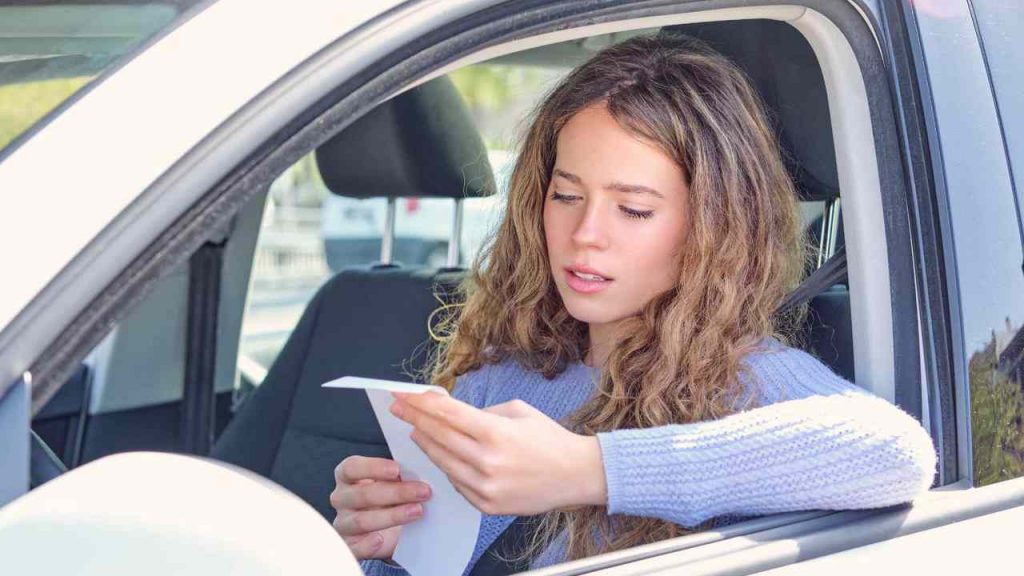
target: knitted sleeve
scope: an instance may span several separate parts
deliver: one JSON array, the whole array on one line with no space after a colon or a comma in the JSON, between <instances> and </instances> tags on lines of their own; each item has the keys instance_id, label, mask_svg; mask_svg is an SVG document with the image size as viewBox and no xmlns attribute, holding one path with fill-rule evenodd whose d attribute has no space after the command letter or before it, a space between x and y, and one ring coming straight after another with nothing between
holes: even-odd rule
<instances>
[{"instance_id":1,"label":"knitted sleeve","mask_svg":"<svg viewBox=\"0 0 1024 576\"><path fill-rule=\"evenodd\" d=\"M761 406L716 420L643 429L624 429L598 434L608 488L608 512L659 518L690 527L722 515L754 515L812 509L855 509L880 507L907 502L928 489L935 473L936 455L929 435L912 416L840 377L816 359L800 350L788 348L749 359Z\"/></svg>"},{"instance_id":2,"label":"knitted sleeve","mask_svg":"<svg viewBox=\"0 0 1024 576\"><path fill-rule=\"evenodd\" d=\"M408 572L396 564L388 564L381 560L364 560L360 561L360 565L365 576L408 576Z\"/></svg>"}]
</instances>

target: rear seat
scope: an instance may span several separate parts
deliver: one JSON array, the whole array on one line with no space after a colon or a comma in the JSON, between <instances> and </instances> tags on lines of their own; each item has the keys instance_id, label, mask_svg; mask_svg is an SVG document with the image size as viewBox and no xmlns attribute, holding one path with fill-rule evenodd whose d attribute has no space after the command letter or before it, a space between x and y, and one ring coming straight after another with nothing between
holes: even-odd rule
<instances>
[{"instance_id":1,"label":"rear seat","mask_svg":"<svg viewBox=\"0 0 1024 576\"><path fill-rule=\"evenodd\" d=\"M427 327L429 315L441 305L435 294L450 294L462 275L460 271L407 268L391 264L348 269L331 278L314 296L262 384L251 395L217 441L211 456L249 469L278 482L308 502L328 520L334 520L328 497L334 486L333 468L349 455L389 456L385 442L363 392L320 389L321 383L346 375L411 381L425 363L431 348ZM422 85L380 106L322 146L316 153L323 180L333 193L360 198L381 196L452 197L487 196L495 191L494 181L486 150L455 88L446 77Z\"/></svg>"}]
</instances>

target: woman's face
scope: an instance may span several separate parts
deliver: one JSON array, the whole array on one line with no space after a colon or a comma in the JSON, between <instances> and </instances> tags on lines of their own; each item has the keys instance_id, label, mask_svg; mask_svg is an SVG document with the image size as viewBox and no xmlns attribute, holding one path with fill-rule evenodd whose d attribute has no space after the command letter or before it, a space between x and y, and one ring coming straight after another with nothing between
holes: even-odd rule
<instances>
[{"instance_id":1,"label":"woman's face","mask_svg":"<svg viewBox=\"0 0 1024 576\"><path fill-rule=\"evenodd\" d=\"M675 285L679 278L679 256L688 228L688 190L682 169L673 159L656 146L623 129L602 105L595 105L578 112L560 131L557 141L556 161L544 204L544 226L551 271L564 304L572 316L591 325L612 323L637 313L653 297Z\"/></svg>"}]
</instances>

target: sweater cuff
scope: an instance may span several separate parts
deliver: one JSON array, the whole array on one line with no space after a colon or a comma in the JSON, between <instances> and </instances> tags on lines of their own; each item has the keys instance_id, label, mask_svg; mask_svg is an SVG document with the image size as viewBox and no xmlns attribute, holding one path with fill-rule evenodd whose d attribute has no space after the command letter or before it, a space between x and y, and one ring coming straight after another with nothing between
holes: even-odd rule
<instances>
[{"instance_id":1,"label":"sweater cuff","mask_svg":"<svg viewBox=\"0 0 1024 576\"><path fill-rule=\"evenodd\" d=\"M363 572L367 576L408 576L407 570L396 564L390 564L378 559L371 560L363 560L359 562Z\"/></svg>"},{"instance_id":2,"label":"sweater cuff","mask_svg":"<svg viewBox=\"0 0 1024 576\"><path fill-rule=\"evenodd\" d=\"M690 493L680 491L674 480L687 476L687 458L678 452L679 448L674 445L670 426L650 429L622 429L596 434L601 447L607 490L607 513L662 518L688 527L695 526L707 519L707 510L698 509Z\"/></svg>"},{"instance_id":3,"label":"sweater cuff","mask_svg":"<svg viewBox=\"0 0 1024 576\"><path fill-rule=\"evenodd\" d=\"M649 482L645 475L636 473L643 465L642 458L637 457L638 450L631 446L628 430L619 430L610 432L601 432L596 435L600 445L607 490L607 513L612 514L630 514L635 516L638 512L635 500L642 491L650 488Z\"/></svg>"}]
</instances>

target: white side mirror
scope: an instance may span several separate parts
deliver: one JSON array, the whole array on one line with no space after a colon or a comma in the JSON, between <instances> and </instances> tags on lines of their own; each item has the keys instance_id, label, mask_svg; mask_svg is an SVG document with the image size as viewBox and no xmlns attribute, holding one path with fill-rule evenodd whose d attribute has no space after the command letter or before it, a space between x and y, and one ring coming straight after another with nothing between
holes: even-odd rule
<instances>
[{"instance_id":1,"label":"white side mirror","mask_svg":"<svg viewBox=\"0 0 1024 576\"><path fill-rule=\"evenodd\" d=\"M42 486L0 509L0 571L7 574L124 576L186 574L197 576L238 574L259 575L330 574L336 576L362 576L360 566L330 524L302 500L272 482L250 472L208 459L170 454L139 452L109 456L70 472Z\"/></svg>"}]
</instances>

